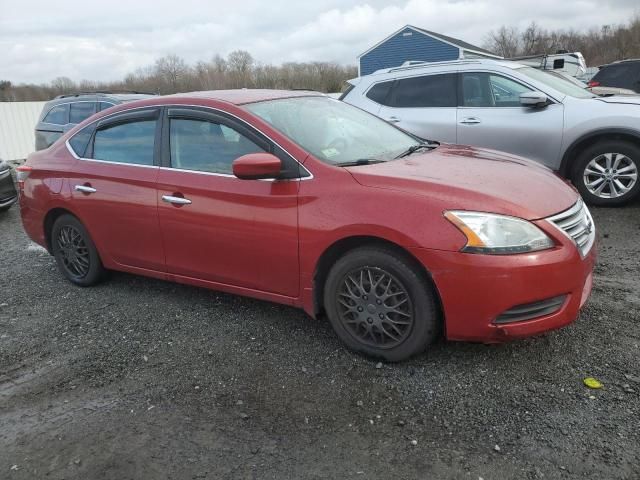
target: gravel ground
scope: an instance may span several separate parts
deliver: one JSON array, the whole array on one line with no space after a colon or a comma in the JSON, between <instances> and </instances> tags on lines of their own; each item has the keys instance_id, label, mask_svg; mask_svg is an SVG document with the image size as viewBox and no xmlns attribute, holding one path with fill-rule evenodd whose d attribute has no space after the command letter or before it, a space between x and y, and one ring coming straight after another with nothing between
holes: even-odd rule
<instances>
[{"instance_id":1,"label":"gravel ground","mask_svg":"<svg viewBox=\"0 0 640 480\"><path fill-rule=\"evenodd\" d=\"M403 364L380 364L344 350L325 321L313 321L299 310L249 299L118 273L96 288L79 289L63 280L50 256L29 242L22 230L17 206L0 216L0 479L215 479L354 478L521 479L554 478L640 479L640 255L640 203L627 208L593 211L599 231L599 259L592 298L574 325L546 336L499 346L440 342L427 353ZM605 388L591 391L582 384L586 376L598 377Z\"/></svg>"}]
</instances>

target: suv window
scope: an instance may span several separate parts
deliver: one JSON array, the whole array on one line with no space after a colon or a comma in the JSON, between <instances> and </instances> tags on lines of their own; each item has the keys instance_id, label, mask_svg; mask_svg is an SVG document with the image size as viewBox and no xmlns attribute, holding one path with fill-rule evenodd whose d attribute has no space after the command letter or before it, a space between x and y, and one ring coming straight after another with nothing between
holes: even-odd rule
<instances>
[{"instance_id":1,"label":"suv window","mask_svg":"<svg viewBox=\"0 0 640 480\"><path fill-rule=\"evenodd\" d=\"M96 110L96 102L76 102L71 104L70 103L69 123L76 124L80 123L90 116L94 114Z\"/></svg>"},{"instance_id":2,"label":"suv window","mask_svg":"<svg viewBox=\"0 0 640 480\"><path fill-rule=\"evenodd\" d=\"M181 169L224 174L232 174L232 163L236 158L249 153L265 152L266 151L235 130L227 126L209 121L189 119L170 119L170 143L171 163L172 167Z\"/></svg>"},{"instance_id":3,"label":"suv window","mask_svg":"<svg viewBox=\"0 0 640 480\"><path fill-rule=\"evenodd\" d=\"M461 73L461 83L462 97L461 105L467 107L520 107L520 94L531 91L531 89L513 80L499 75L482 72Z\"/></svg>"},{"instance_id":4,"label":"suv window","mask_svg":"<svg viewBox=\"0 0 640 480\"><path fill-rule=\"evenodd\" d=\"M366 94L366 97L377 103L384 105L390 105L387 101L388 95L394 82L395 81L388 81L375 84L374 86L370 88Z\"/></svg>"},{"instance_id":5,"label":"suv window","mask_svg":"<svg viewBox=\"0 0 640 480\"><path fill-rule=\"evenodd\" d=\"M103 160L114 162L144 165L153 165L156 124L156 120L140 120L121 124L109 125L96 131L94 139L92 159Z\"/></svg>"},{"instance_id":6,"label":"suv window","mask_svg":"<svg viewBox=\"0 0 640 480\"><path fill-rule=\"evenodd\" d=\"M68 122L68 104L61 104L53 107L47 114L43 120L44 124L45 123L60 125L65 125L70 122Z\"/></svg>"},{"instance_id":7,"label":"suv window","mask_svg":"<svg viewBox=\"0 0 640 480\"><path fill-rule=\"evenodd\" d=\"M394 86L390 106L402 108L431 107L457 107L456 80L456 74L441 74L437 75L422 76L402 79L398 80Z\"/></svg>"},{"instance_id":8,"label":"suv window","mask_svg":"<svg viewBox=\"0 0 640 480\"><path fill-rule=\"evenodd\" d=\"M592 81L600 82L601 85L622 88L636 89L640 80L640 62L636 63L626 62L625 63L615 64L602 67L593 78Z\"/></svg>"},{"instance_id":9,"label":"suv window","mask_svg":"<svg viewBox=\"0 0 640 480\"><path fill-rule=\"evenodd\" d=\"M102 111L114 106L112 103L104 102L99 102L99 111Z\"/></svg>"}]
</instances>

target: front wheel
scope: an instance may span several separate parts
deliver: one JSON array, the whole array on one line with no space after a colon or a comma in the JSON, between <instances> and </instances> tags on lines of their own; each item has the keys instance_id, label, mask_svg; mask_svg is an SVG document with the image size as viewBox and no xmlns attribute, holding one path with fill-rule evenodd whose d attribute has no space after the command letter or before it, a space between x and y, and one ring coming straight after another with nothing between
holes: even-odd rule
<instances>
[{"instance_id":1,"label":"front wheel","mask_svg":"<svg viewBox=\"0 0 640 480\"><path fill-rule=\"evenodd\" d=\"M330 321L339 338L352 349L374 357L384 358L389 361L401 361L425 350L428 345L433 342L439 331L440 321L433 287L416 267L403 256L388 248L371 246L358 248L347 253L337 261L330 271L324 288L324 306Z\"/></svg>"},{"instance_id":2,"label":"front wheel","mask_svg":"<svg viewBox=\"0 0 640 480\"><path fill-rule=\"evenodd\" d=\"M638 180L638 173L640 169L640 148L628 142L611 140L597 143L587 148L578 156L572 178L574 184L588 204L602 206L619 206L627 203L636 197L640 191L640 184Z\"/></svg>"},{"instance_id":3,"label":"front wheel","mask_svg":"<svg viewBox=\"0 0 640 480\"><path fill-rule=\"evenodd\" d=\"M101 261L97 250L86 229L78 219L71 215L66 214L59 217L53 224L51 240L52 252L59 268L66 278L76 285L84 287L93 285L102 280L106 272Z\"/></svg>"}]
</instances>

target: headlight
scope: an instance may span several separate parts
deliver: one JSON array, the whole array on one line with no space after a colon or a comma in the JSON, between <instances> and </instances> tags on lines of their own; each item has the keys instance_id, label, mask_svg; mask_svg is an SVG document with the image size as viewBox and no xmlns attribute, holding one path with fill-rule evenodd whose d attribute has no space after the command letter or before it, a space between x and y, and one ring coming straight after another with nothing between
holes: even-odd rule
<instances>
[{"instance_id":1,"label":"headlight","mask_svg":"<svg viewBox=\"0 0 640 480\"><path fill-rule=\"evenodd\" d=\"M519 218L482 212L460 211L447 211L444 216L455 225L467 238L467 243L461 251L469 253L500 254L510 254L532 252L552 248L555 244L544 232L531 222Z\"/></svg>"}]
</instances>

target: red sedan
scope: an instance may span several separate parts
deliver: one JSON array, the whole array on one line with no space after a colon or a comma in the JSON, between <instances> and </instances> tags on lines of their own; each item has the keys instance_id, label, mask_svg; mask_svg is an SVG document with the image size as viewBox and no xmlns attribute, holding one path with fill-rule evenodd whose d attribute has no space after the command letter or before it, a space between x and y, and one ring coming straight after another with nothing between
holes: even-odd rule
<instances>
[{"instance_id":1,"label":"red sedan","mask_svg":"<svg viewBox=\"0 0 640 480\"><path fill-rule=\"evenodd\" d=\"M424 141L354 107L313 92L235 90L169 96L122 104L93 116L69 132L48 149L32 154L18 173L23 224L29 237L52 252L63 275L78 286L89 286L103 279L107 270L119 270L244 295L300 307L313 317L326 315L340 338L351 348L395 362L425 350L442 331L447 339L498 342L537 334L572 323L589 295L595 254L593 220L577 193L548 169L518 157L487 150Z\"/></svg>"}]
</instances>

